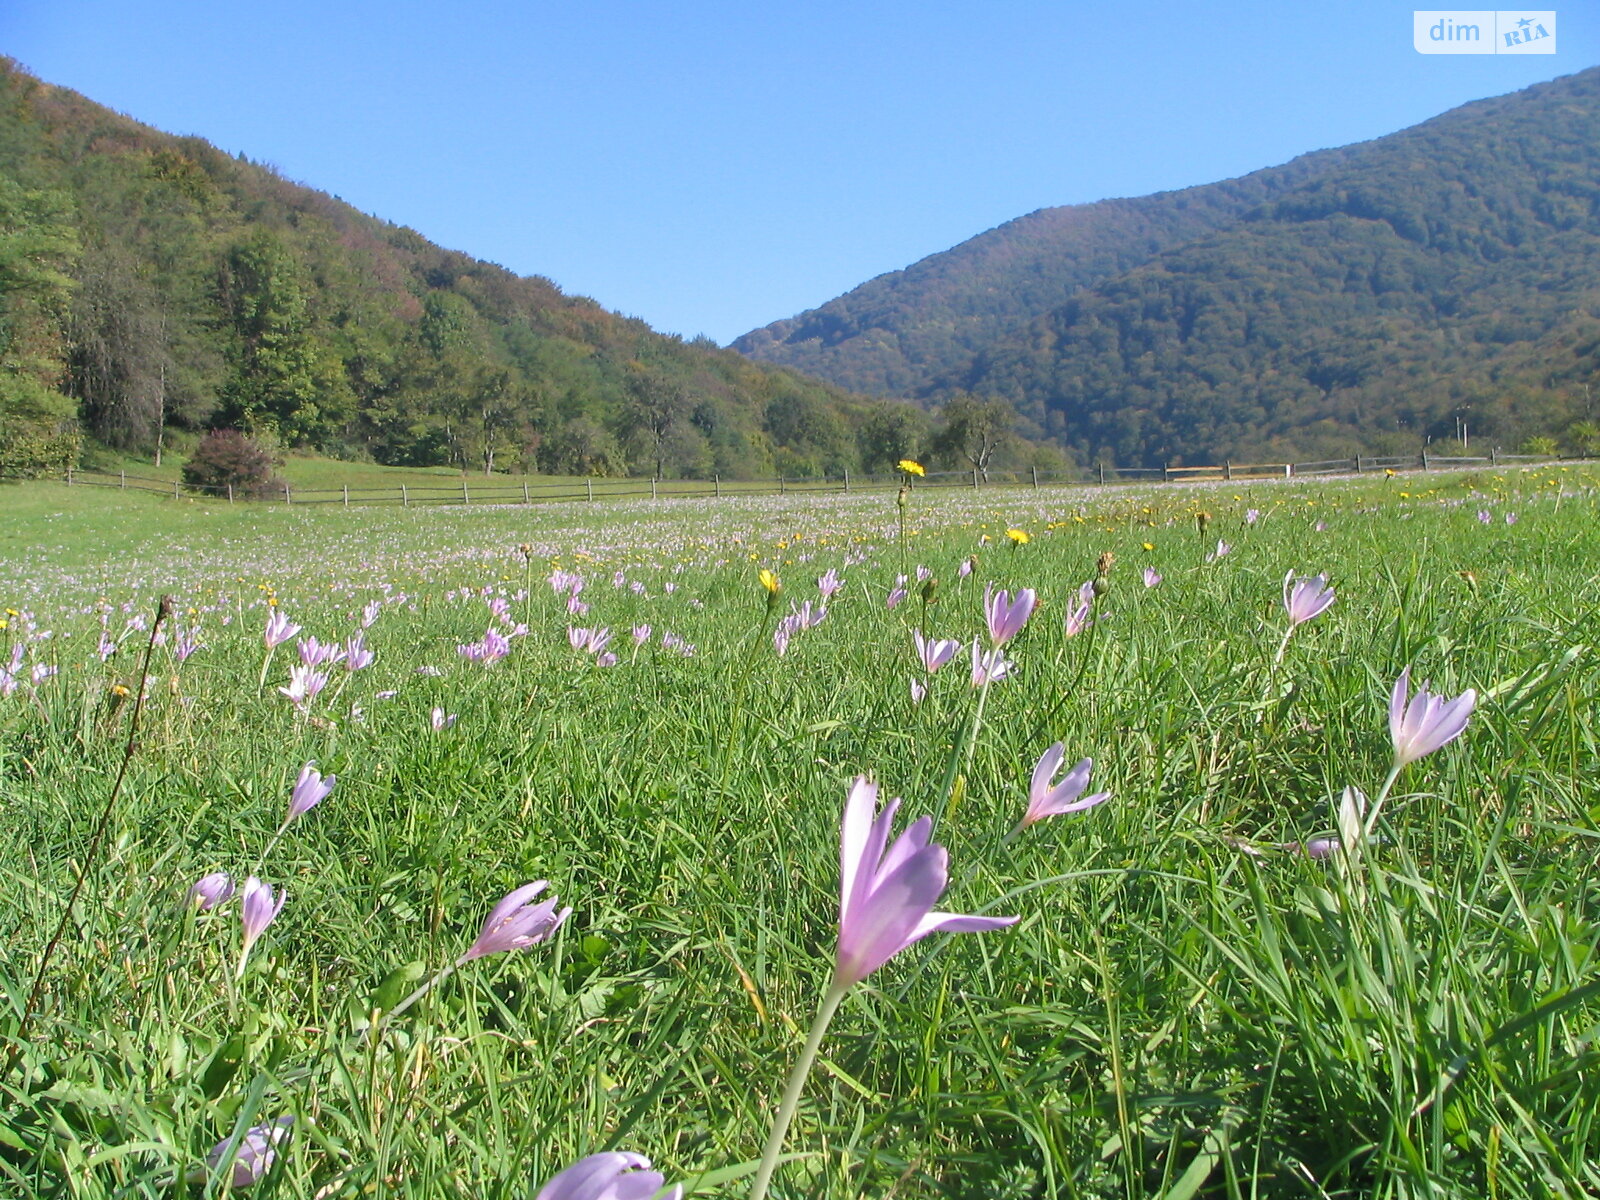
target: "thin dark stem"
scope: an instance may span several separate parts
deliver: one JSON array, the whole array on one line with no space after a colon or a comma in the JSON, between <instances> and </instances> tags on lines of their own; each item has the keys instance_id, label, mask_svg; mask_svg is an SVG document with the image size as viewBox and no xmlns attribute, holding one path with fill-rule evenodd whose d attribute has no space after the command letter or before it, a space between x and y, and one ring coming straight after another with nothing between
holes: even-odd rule
<instances>
[{"instance_id":1,"label":"thin dark stem","mask_svg":"<svg viewBox=\"0 0 1600 1200\"><path fill-rule=\"evenodd\" d=\"M135 685L135 697L126 744L116 777L99 816L90 845L81 865L74 886L57 927L41 956L25 1007L7 1058L7 1070L13 1066L20 1055L29 1024L37 1009L49 965L70 923L75 906L102 844L131 761L137 749L137 736L142 715L146 681L158 632L172 610L172 598L164 595L159 602L145 650L139 676Z\"/></svg>"}]
</instances>

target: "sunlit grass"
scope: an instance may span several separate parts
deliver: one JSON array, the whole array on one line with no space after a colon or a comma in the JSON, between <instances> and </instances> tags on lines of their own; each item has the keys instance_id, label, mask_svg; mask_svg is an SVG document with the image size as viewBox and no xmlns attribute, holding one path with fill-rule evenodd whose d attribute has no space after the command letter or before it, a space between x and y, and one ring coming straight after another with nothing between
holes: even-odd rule
<instances>
[{"instance_id":1,"label":"sunlit grass","mask_svg":"<svg viewBox=\"0 0 1600 1200\"><path fill-rule=\"evenodd\" d=\"M203 646L182 664L157 647L137 755L16 1067L0 1080L0 1195L171 1196L219 1139L287 1112L298 1127L256 1195L520 1197L583 1154L611 1146L646 1153L672 1181L718 1171L706 1194L742 1196L784 1078L832 970L843 796L858 773L935 819L955 880L943 908L1021 916L1014 929L918 943L847 996L804 1095L774 1196L1579 1196L1599 1188L1595 877L1600 520L1593 474L1555 469L1330 484L913 492L904 553L938 582L887 611L902 554L892 494L402 510L233 507L47 485L8 488L0 558L1 645L60 672L0 699L0 807L12 836L0 852L0 1038L10 1039L121 756L148 621L162 592L177 596L174 630L198 629ZM1332 801L1351 783L1375 793L1389 768L1388 688L1404 667L1445 695L1476 687L1481 703L1463 737L1401 774L1365 872L1262 847L1333 832ZM940 794L950 749L975 703L964 650L911 702L912 628L971 643L986 585L1038 588L1044 604L1007 650L1018 672L992 686L972 760L952 798ZM502 894L543 878L575 913L550 944L468 963L374 1038L369 1019L462 953ZM349 637L373 601L372 667L333 678L306 714L280 694L295 646L280 646L262 678L264 617L274 606L323 640ZM185 913L188 886L212 870L259 875L289 895L237 985L238 906ZM1114 799L1015 836L1035 760L1057 739ZM832 566L846 582L825 620L775 656L759 569L781 578L780 613ZM1326 571L1338 600L1283 642L1282 578ZM303 762L340 781L263 859ZM1107 551L1116 558L1092 625L1071 638L1061 628L1070 601ZM605 669L567 641L568 624L610 628L619 665ZM498 665L468 664L456 646L525 622ZM580 615L545 582L554 566L583 575ZM459 718L435 733L434 706Z\"/></svg>"}]
</instances>

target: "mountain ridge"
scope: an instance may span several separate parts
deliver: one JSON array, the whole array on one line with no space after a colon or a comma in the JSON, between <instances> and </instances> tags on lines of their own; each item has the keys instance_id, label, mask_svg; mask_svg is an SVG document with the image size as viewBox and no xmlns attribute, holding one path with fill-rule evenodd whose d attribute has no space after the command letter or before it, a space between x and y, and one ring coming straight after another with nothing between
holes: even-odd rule
<instances>
[{"instance_id":1,"label":"mountain ridge","mask_svg":"<svg viewBox=\"0 0 1600 1200\"><path fill-rule=\"evenodd\" d=\"M570 294L542 275L520 276L383 220L193 135L169 135L0 59L0 469L54 470L76 459L81 432L112 448L154 451L216 427L237 426L279 443L384 463L576 474L753 475L836 473L885 456L868 429L885 404L719 348L706 339L684 340Z\"/></svg>"},{"instance_id":2,"label":"mountain ridge","mask_svg":"<svg viewBox=\"0 0 1600 1200\"><path fill-rule=\"evenodd\" d=\"M1484 432L1515 439L1593 417L1575 390L1595 375L1594 284L1600 259L1600 67L1477 101L1384 137L1306 155L1232 181L1051 211L1057 232L1077 219L1097 238L1109 230L1118 247L1087 252L1079 243L1042 240L1026 253L1047 282L967 269L975 257L997 261L1020 231L1013 221L732 344L757 359L795 364L824 378L873 392L894 390L930 404L965 391L1010 399L1030 426L1082 458L1152 461L1253 452L1338 454L1450 434L1459 410L1474 408ZM1125 214L1131 209L1159 234L1140 243ZM1047 218L1030 213L1025 230L1037 232Z\"/></svg>"}]
</instances>

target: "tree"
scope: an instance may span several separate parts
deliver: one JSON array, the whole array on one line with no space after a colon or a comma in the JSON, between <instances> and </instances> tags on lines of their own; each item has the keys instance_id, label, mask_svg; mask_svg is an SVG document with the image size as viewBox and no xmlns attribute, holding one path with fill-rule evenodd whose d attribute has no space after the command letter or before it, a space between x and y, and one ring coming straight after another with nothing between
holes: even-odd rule
<instances>
[{"instance_id":1,"label":"tree","mask_svg":"<svg viewBox=\"0 0 1600 1200\"><path fill-rule=\"evenodd\" d=\"M139 273L136 263L121 249L101 242L87 250L79 268L79 285L70 321L69 390L79 401L80 417L98 439L121 450L157 446L165 408L165 381L169 363L165 341L165 324L157 296Z\"/></svg>"},{"instance_id":2,"label":"tree","mask_svg":"<svg viewBox=\"0 0 1600 1200\"><path fill-rule=\"evenodd\" d=\"M885 401L874 405L859 429L857 439L862 467L868 471L891 470L902 459L920 460L929 436L930 422L925 412L905 402Z\"/></svg>"},{"instance_id":3,"label":"tree","mask_svg":"<svg viewBox=\"0 0 1600 1200\"><path fill-rule=\"evenodd\" d=\"M27 189L0 175L0 472L32 474L62 470L76 461L78 445L73 403L59 390L65 371L65 328L74 284L68 272L80 252L71 219L71 201L60 192Z\"/></svg>"},{"instance_id":4,"label":"tree","mask_svg":"<svg viewBox=\"0 0 1600 1200\"><path fill-rule=\"evenodd\" d=\"M325 427L317 406L317 347L312 331L308 294L294 257L276 235L261 229L229 254L220 281L220 301L237 337L232 376L224 389L224 419L237 422L253 433L274 433L289 442L312 441Z\"/></svg>"},{"instance_id":5,"label":"tree","mask_svg":"<svg viewBox=\"0 0 1600 1200\"><path fill-rule=\"evenodd\" d=\"M940 412L941 425L932 442L934 452L949 461L965 461L986 481L993 455L1013 438L1011 428L1015 415L1010 405L1001 399L983 399L963 393L950 400Z\"/></svg>"},{"instance_id":6,"label":"tree","mask_svg":"<svg viewBox=\"0 0 1600 1200\"><path fill-rule=\"evenodd\" d=\"M628 434L640 443L646 456L652 462L655 478L664 478L668 450L680 425L686 421L693 407L690 396L678 382L640 363L629 365L627 380L629 403L624 419Z\"/></svg>"},{"instance_id":7,"label":"tree","mask_svg":"<svg viewBox=\"0 0 1600 1200\"><path fill-rule=\"evenodd\" d=\"M548 473L589 476L621 475L626 473L624 458L615 440L609 432L588 417L579 416L569 420L542 442L538 451L540 463Z\"/></svg>"}]
</instances>

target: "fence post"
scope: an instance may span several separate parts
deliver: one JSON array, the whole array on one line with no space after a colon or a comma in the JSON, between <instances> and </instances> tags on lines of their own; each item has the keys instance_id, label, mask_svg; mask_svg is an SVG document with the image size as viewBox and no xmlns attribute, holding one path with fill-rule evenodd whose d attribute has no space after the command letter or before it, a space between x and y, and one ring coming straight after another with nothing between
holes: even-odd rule
<instances>
[{"instance_id":1,"label":"fence post","mask_svg":"<svg viewBox=\"0 0 1600 1200\"><path fill-rule=\"evenodd\" d=\"M1170 481L1170 471L1169 464L1164 462L1162 470L1163 470L1163 482L1167 482Z\"/></svg>"},{"instance_id":2,"label":"fence post","mask_svg":"<svg viewBox=\"0 0 1600 1200\"><path fill-rule=\"evenodd\" d=\"M1230 460L1225 460L1224 468L1225 476L1225 480L1231 481L1233 477L1232 475L1231 462Z\"/></svg>"},{"instance_id":3,"label":"fence post","mask_svg":"<svg viewBox=\"0 0 1600 1200\"><path fill-rule=\"evenodd\" d=\"M287 507L292 504L290 485L285 481L284 488L285 502Z\"/></svg>"},{"instance_id":4,"label":"fence post","mask_svg":"<svg viewBox=\"0 0 1600 1200\"><path fill-rule=\"evenodd\" d=\"M1498 448L1496 445L1495 447L1491 447L1490 456L1491 466L1498 466Z\"/></svg>"},{"instance_id":5,"label":"fence post","mask_svg":"<svg viewBox=\"0 0 1600 1200\"><path fill-rule=\"evenodd\" d=\"M1284 465L1285 469L1285 478L1292 478L1293 472L1293 463L1287 463Z\"/></svg>"},{"instance_id":6,"label":"fence post","mask_svg":"<svg viewBox=\"0 0 1600 1200\"><path fill-rule=\"evenodd\" d=\"M70 487L73 485L73 469L71 465L68 465L66 472L66 485Z\"/></svg>"},{"instance_id":7,"label":"fence post","mask_svg":"<svg viewBox=\"0 0 1600 1200\"><path fill-rule=\"evenodd\" d=\"M843 489L847 494L849 490L849 474L848 469L845 469L843 473Z\"/></svg>"},{"instance_id":8,"label":"fence post","mask_svg":"<svg viewBox=\"0 0 1600 1200\"><path fill-rule=\"evenodd\" d=\"M658 498L658 480L654 475L651 481L651 491L652 499L654 500Z\"/></svg>"},{"instance_id":9,"label":"fence post","mask_svg":"<svg viewBox=\"0 0 1600 1200\"><path fill-rule=\"evenodd\" d=\"M1424 449L1421 454L1421 459L1422 469L1426 471L1430 469L1429 458L1427 451Z\"/></svg>"},{"instance_id":10,"label":"fence post","mask_svg":"<svg viewBox=\"0 0 1600 1200\"><path fill-rule=\"evenodd\" d=\"M234 501L234 489L231 482L227 484L228 501L231 505Z\"/></svg>"},{"instance_id":11,"label":"fence post","mask_svg":"<svg viewBox=\"0 0 1600 1200\"><path fill-rule=\"evenodd\" d=\"M343 504L347 509L349 506L349 489L347 484L342 485L343 493Z\"/></svg>"},{"instance_id":12,"label":"fence post","mask_svg":"<svg viewBox=\"0 0 1600 1200\"><path fill-rule=\"evenodd\" d=\"M1355 469L1357 473L1361 473L1364 469L1362 465L1362 460L1360 455L1358 454L1355 459Z\"/></svg>"},{"instance_id":13,"label":"fence post","mask_svg":"<svg viewBox=\"0 0 1600 1200\"><path fill-rule=\"evenodd\" d=\"M524 503L526 505L531 504L531 500L529 492L529 487L525 479L522 484L522 488Z\"/></svg>"},{"instance_id":14,"label":"fence post","mask_svg":"<svg viewBox=\"0 0 1600 1200\"><path fill-rule=\"evenodd\" d=\"M1038 480L1038 473L1036 465L1031 467L1032 480L1032 484L1036 489L1039 485Z\"/></svg>"},{"instance_id":15,"label":"fence post","mask_svg":"<svg viewBox=\"0 0 1600 1200\"><path fill-rule=\"evenodd\" d=\"M720 475L714 475L714 493L716 497L720 498Z\"/></svg>"},{"instance_id":16,"label":"fence post","mask_svg":"<svg viewBox=\"0 0 1600 1200\"><path fill-rule=\"evenodd\" d=\"M408 507L408 495L406 485L402 484L400 485L402 504L403 509Z\"/></svg>"},{"instance_id":17,"label":"fence post","mask_svg":"<svg viewBox=\"0 0 1600 1200\"><path fill-rule=\"evenodd\" d=\"M119 472L120 476L120 485L122 490L126 490L126 477L125 468Z\"/></svg>"},{"instance_id":18,"label":"fence post","mask_svg":"<svg viewBox=\"0 0 1600 1200\"><path fill-rule=\"evenodd\" d=\"M464 476L462 482L463 505L470 505L470 499L467 480Z\"/></svg>"},{"instance_id":19,"label":"fence post","mask_svg":"<svg viewBox=\"0 0 1600 1200\"><path fill-rule=\"evenodd\" d=\"M785 494L785 480L781 473L778 480L779 484L779 495L781 496Z\"/></svg>"},{"instance_id":20,"label":"fence post","mask_svg":"<svg viewBox=\"0 0 1600 1200\"><path fill-rule=\"evenodd\" d=\"M1105 466L1103 461L1097 463L1098 467L1099 484L1104 487L1105 481Z\"/></svg>"},{"instance_id":21,"label":"fence post","mask_svg":"<svg viewBox=\"0 0 1600 1200\"><path fill-rule=\"evenodd\" d=\"M586 490L587 500L591 502L593 501L593 493L592 478L586 478Z\"/></svg>"},{"instance_id":22,"label":"fence post","mask_svg":"<svg viewBox=\"0 0 1600 1200\"><path fill-rule=\"evenodd\" d=\"M180 482L175 480L174 487L174 498L176 499L180 498Z\"/></svg>"}]
</instances>

